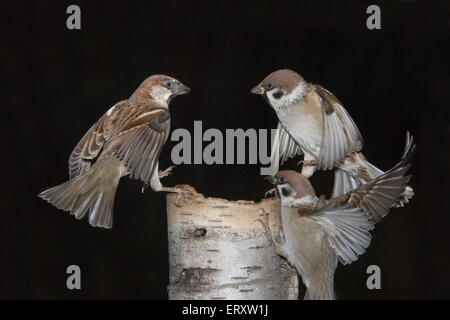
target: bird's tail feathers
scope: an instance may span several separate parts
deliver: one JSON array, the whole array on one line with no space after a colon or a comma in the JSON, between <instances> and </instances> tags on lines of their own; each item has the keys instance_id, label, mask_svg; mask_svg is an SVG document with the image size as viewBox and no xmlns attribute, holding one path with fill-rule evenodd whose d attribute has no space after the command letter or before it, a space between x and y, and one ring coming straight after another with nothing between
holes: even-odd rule
<instances>
[{"instance_id":1,"label":"bird's tail feathers","mask_svg":"<svg viewBox=\"0 0 450 320\"><path fill-rule=\"evenodd\" d=\"M82 219L89 212L89 222L92 226L110 229L113 223L113 207L116 190L121 176L121 171L116 169L120 169L117 159L110 158L101 160L84 173L66 182L42 192L38 196L47 201L59 209L70 212L77 219Z\"/></svg>"},{"instance_id":2,"label":"bird's tail feathers","mask_svg":"<svg viewBox=\"0 0 450 320\"><path fill-rule=\"evenodd\" d=\"M362 154L358 154L358 166L362 166L362 171L360 168L357 174L352 174L352 169L348 170L345 164L342 167L335 170L335 177L332 196L334 198L347 193L384 174L385 172L381 170L366 160ZM410 186L406 186L404 191L399 198L397 203L392 207L403 207L414 195L414 191ZM411 160L404 157L412 157L413 152L414 150L413 139L409 132L407 132L406 139L406 144L404 152L401 160L407 162Z\"/></svg>"}]
</instances>

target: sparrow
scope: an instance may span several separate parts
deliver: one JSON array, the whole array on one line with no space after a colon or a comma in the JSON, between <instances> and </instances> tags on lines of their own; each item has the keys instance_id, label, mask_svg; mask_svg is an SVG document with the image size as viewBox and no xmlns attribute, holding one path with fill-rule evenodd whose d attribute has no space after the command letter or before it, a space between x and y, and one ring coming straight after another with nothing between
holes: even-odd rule
<instances>
[{"instance_id":1,"label":"sparrow","mask_svg":"<svg viewBox=\"0 0 450 320\"><path fill-rule=\"evenodd\" d=\"M71 154L68 161L70 180L57 186L41 192L38 196L60 209L67 211L77 219L83 218L89 212L89 223L95 227L111 228L113 223L113 207L116 190L120 179L128 174L131 179L141 180L144 184L143 191L148 184L156 192L163 191L181 194L185 191L179 188L165 187L161 184L160 178L169 175L173 167L160 172L158 161L161 151L170 133L170 120L169 103L176 96L189 93L190 89L179 81L168 76L162 75L152 75L144 80L129 99L118 102L105 113L87 132L78 143Z\"/></svg>"},{"instance_id":2,"label":"sparrow","mask_svg":"<svg viewBox=\"0 0 450 320\"><path fill-rule=\"evenodd\" d=\"M294 266L300 275L307 289L304 299L335 299L334 284L334 273L339 261L345 265L357 260L359 255L363 254L370 244L371 240L370 231L374 228L374 224L379 221L388 214L391 207L403 191L411 176L405 176L408 169L415 150L412 140L408 134L406 147L400 162L388 171L358 188L338 197L326 200L324 196L317 197L314 190L307 177L295 171L280 171L273 177L268 178L274 184L281 199L281 230L284 236L273 236L268 226L266 212L264 222L260 220L274 246L277 253L287 259L290 264Z\"/></svg>"},{"instance_id":3,"label":"sparrow","mask_svg":"<svg viewBox=\"0 0 450 320\"><path fill-rule=\"evenodd\" d=\"M272 163L277 165L281 158L281 165L287 160L298 155L304 154L303 164L301 172L304 176L309 178L317 170L327 170L336 168L332 197L344 194L383 174L382 170L369 163L361 152L363 145L363 138L358 128L339 100L329 91L320 85L308 83L297 73L288 69L283 69L274 72L269 75L259 84L250 91L255 94L263 95L270 105L275 111L279 120L277 133L272 150L278 150L278 153L272 151ZM402 206L410 200L414 194L412 187L407 186L395 206Z\"/></svg>"}]
</instances>

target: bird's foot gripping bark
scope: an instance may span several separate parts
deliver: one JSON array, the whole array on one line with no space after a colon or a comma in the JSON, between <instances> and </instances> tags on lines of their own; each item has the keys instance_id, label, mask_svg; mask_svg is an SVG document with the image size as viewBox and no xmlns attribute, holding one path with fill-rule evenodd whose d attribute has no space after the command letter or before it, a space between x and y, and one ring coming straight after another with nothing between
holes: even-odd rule
<instances>
[{"instance_id":1,"label":"bird's foot gripping bark","mask_svg":"<svg viewBox=\"0 0 450 320\"><path fill-rule=\"evenodd\" d=\"M173 193L177 193L177 195L175 201L175 205L179 207L183 206L184 202L189 198L193 197L193 192L187 189L184 189L176 187L162 187L159 191L169 192Z\"/></svg>"},{"instance_id":2,"label":"bird's foot gripping bark","mask_svg":"<svg viewBox=\"0 0 450 320\"><path fill-rule=\"evenodd\" d=\"M163 178L168 176L171 175L172 171L176 166L171 166L165 169L166 170L158 171L159 178Z\"/></svg>"},{"instance_id":3,"label":"bird's foot gripping bark","mask_svg":"<svg viewBox=\"0 0 450 320\"><path fill-rule=\"evenodd\" d=\"M154 191L159 192L166 192L177 193L177 198L176 196L175 204L180 207L182 206L186 199L191 197L193 196L193 192L187 189L185 189L174 187L160 187L156 189L154 189ZM143 184L141 191L142 195L144 193L145 189L149 187L151 185L149 184Z\"/></svg>"},{"instance_id":4,"label":"bird's foot gripping bark","mask_svg":"<svg viewBox=\"0 0 450 320\"><path fill-rule=\"evenodd\" d=\"M269 215L267 211L262 208L261 209L263 212L264 217L264 221L260 219L255 220L261 223L264 229L266 235L274 247L277 254L284 257L285 255L286 257L285 252L282 246L282 243L277 242L274 238L269 226L268 215Z\"/></svg>"},{"instance_id":5,"label":"bird's foot gripping bark","mask_svg":"<svg viewBox=\"0 0 450 320\"><path fill-rule=\"evenodd\" d=\"M265 197L267 197L275 195L277 190L275 189L277 188L272 188L266 192L264 196Z\"/></svg>"}]
</instances>

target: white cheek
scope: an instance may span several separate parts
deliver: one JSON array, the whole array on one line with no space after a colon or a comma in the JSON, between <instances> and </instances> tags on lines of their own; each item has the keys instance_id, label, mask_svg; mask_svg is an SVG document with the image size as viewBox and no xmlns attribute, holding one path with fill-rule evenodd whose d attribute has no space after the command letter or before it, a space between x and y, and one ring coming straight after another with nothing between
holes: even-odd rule
<instances>
[{"instance_id":1,"label":"white cheek","mask_svg":"<svg viewBox=\"0 0 450 320\"><path fill-rule=\"evenodd\" d=\"M304 95L306 91L306 84L303 83L299 85L289 94L283 94L283 96L278 99L277 99L273 97L273 92L270 92L267 94L269 101L273 108L277 109L297 103Z\"/></svg>"},{"instance_id":2,"label":"white cheek","mask_svg":"<svg viewBox=\"0 0 450 320\"><path fill-rule=\"evenodd\" d=\"M156 100L163 103L167 103L168 100L172 93L171 92L171 91L161 86L154 86L150 91L150 95Z\"/></svg>"},{"instance_id":3,"label":"white cheek","mask_svg":"<svg viewBox=\"0 0 450 320\"><path fill-rule=\"evenodd\" d=\"M277 99L273 98L272 94L270 93L268 93L267 96L271 105L275 107L278 103L278 100L280 99Z\"/></svg>"},{"instance_id":4,"label":"white cheek","mask_svg":"<svg viewBox=\"0 0 450 320\"><path fill-rule=\"evenodd\" d=\"M272 94L273 93L270 93L267 95L270 103L274 108L279 108L288 104L290 100L286 95L284 95L278 99L274 98Z\"/></svg>"},{"instance_id":5,"label":"white cheek","mask_svg":"<svg viewBox=\"0 0 450 320\"><path fill-rule=\"evenodd\" d=\"M284 95L279 99L275 99L274 97L270 97L270 102L275 106L278 108L284 106L288 104L290 104L290 99Z\"/></svg>"}]
</instances>

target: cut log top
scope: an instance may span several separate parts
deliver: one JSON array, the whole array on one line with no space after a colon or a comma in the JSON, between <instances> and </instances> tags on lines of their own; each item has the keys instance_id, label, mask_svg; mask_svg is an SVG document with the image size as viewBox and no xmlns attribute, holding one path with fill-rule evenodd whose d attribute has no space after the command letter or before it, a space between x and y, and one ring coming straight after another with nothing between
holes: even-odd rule
<instances>
[{"instance_id":1,"label":"cut log top","mask_svg":"<svg viewBox=\"0 0 450 320\"><path fill-rule=\"evenodd\" d=\"M170 279L168 290L170 299L275 299L292 298L297 291L297 274L289 268L290 276L281 273L287 268L281 268L282 260L276 253L259 220L264 220L264 212L269 212L269 224L272 230L280 230L280 203L278 197L264 199L258 202L243 200L232 201L224 199L203 196L189 186L183 186L191 191L195 196L187 198L180 206L175 205L176 194L167 194L167 203Z\"/></svg>"}]
</instances>

